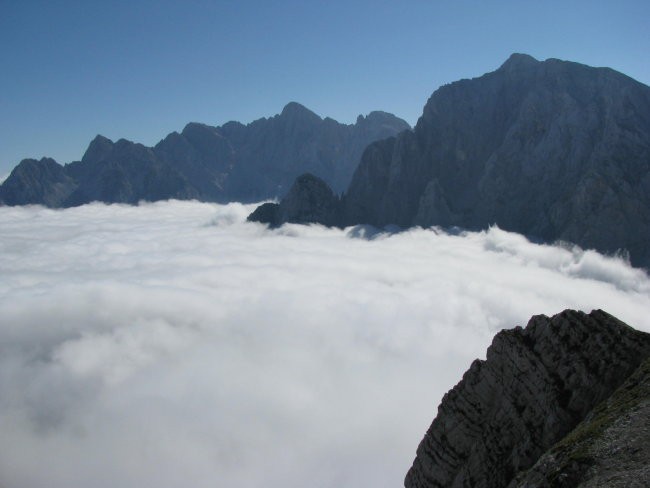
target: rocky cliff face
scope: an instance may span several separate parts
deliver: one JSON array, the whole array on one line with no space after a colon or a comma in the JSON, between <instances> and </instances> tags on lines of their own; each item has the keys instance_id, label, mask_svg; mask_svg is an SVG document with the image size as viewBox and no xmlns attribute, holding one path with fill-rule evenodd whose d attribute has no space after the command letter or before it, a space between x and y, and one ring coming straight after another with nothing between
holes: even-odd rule
<instances>
[{"instance_id":1,"label":"rocky cliff face","mask_svg":"<svg viewBox=\"0 0 650 488\"><path fill-rule=\"evenodd\" d=\"M134 204L141 200L152 201L172 198L183 199L198 198L198 192L192 187L184 176L158 157L154 150L145 146L121 139L115 143L101 136L97 136L91 143L82 160L65 166L64 170L77 184L75 190L59 206L74 206L96 201L111 203L125 203Z\"/></svg>"},{"instance_id":2,"label":"rocky cliff face","mask_svg":"<svg viewBox=\"0 0 650 488\"><path fill-rule=\"evenodd\" d=\"M340 209L340 203L337 197L323 180L311 174L305 174L297 178L287 195L282 200L280 204L266 203L260 206L248 217L249 221L265 223L274 227L283 223L320 223L324 225L333 226L341 220Z\"/></svg>"},{"instance_id":3,"label":"rocky cliff face","mask_svg":"<svg viewBox=\"0 0 650 488\"><path fill-rule=\"evenodd\" d=\"M457 226L468 229L480 229L496 223L502 228L545 241L563 240L607 253L627 249L634 265L650 266L650 88L610 69L598 68L552 59L540 62L526 55L514 54L497 70L475 79L463 80L441 87L430 97L414 130L371 144L364 153L343 201L343 219L339 225L370 224L380 227L391 224L402 226Z\"/></svg>"},{"instance_id":4,"label":"rocky cliff face","mask_svg":"<svg viewBox=\"0 0 650 488\"><path fill-rule=\"evenodd\" d=\"M13 170L10 176L0 187L0 203L11 205L39 204L49 206L58 206L76 187L74 180L65 173L64 168L51 158L44 158L40 160L25 159Z\"/></svg>"},{"instance_id":5,"label":"rocky cliff face","mask_svg":"<svg viewBox=\"0 0 650 488\"><path fill-rule=\"evenodd\" d=\"M189 123L181 133L173 132L152 148L124 140L113 142L99 135L91 143L81 161L62 166L50 159L38 161L24 160L0 187L0 200L10 205L34 203L57 207L78 205L92 201L135 203L140 200L183 199L195 198L206 201L256 201L284 196L295 178L306 171L325 179L337 192L346 188L366 146L376 140L394 135L410 128L406 122L388 113L374 111L366 117L360 116L354 125L345 125L328 118L323 119L296 102L287 105L279 115L244 125L233 121L218 128L196 123Z\"/></svg>"},{"instance_id":6,"label":"rocky cliff face","mask_svg":"<svg viewBox=\"0 0 650 488\"><path fill-rule=\"evenodd\" d=\"M611 405L626 405L629 413L631 403L620 399L621 392L611 395L629 379L633 388L646 381L647 371L642 370L640 378L632 375L650 355L650 335L635 330L603 311L595 311L588 315L573 311L566 311L551 318L544 316L533 317L524 329L519 327L499 333L488 350L486 361L475 361L463 377L462 381L443 398L436 417L417 450L417 456L405 479L405 487L483 487L487 488L535 486L578 486L584 475L584 470L572 478L573 484L554 484L550 471L561 474L566 465L556 457L550 462L540 457L562 439L572 449L581 449L574 440L589 437L578 430L571 434L576 438L566 437L581 421L587 419L586 432L593 432L594 425L607 428L599 416L603 412L613 416ZM643 390L637 389L637 396L643 397ZM533 471L524 472L535 465Z\"/></svg>"},{"instance_id":7,"label":"rocky cliff face","mask_svg":"<svg viewBox=\"0 0 650 488\"><path fill-rule=\"evenodd\" d=\"M373 112L366 117L359 117L355 125L343 125L329 118L323 119L300 104L293 102L285 106L281 114L268 119L260 119L246 126L233 121L218 128L197 124L188 124L181 134L172 133L155 147L157 153L188 178L194 187L198 188L204 199L220 201L233 200L251 202L285 195L296 177L303 173L311 173L323 179L337 192L343 191L347 186L366 146L376 140L394 135L410 128L405 122L390 114L382 112Z\"/></svg>"},{"instance_id":8,"label":"rocky cliff face","mask_svg":"<svg viewBox=\"0 0 650 488\"><path fill-rule=\"evenodd\" d=\"M347 206L348 220L376 224L461 226L468 229L483 228L496 222L500 227L550 241L559 239L607 252L627 248L636 264L650 264L650 88L610 69L589 67L553 59L541 63L526 55L514 55L496 71L472 80L463 80L440 88L430 98L413 133L403 134L391 141L373 145L365 154L348 192Z\"/></svg>"},{"instance_id":9,"label":"rocky cliff face","mask_svg":"<svg viewBox=\"0 0 650 488\"><path fill-rule=\"evenodd\" d=\"M507 488L645 488L650 485L650 358L646 360L612 396L597 406L578 427L543 455L531 469L520 474L509 484Z\"/></svg>"}]
</instances>

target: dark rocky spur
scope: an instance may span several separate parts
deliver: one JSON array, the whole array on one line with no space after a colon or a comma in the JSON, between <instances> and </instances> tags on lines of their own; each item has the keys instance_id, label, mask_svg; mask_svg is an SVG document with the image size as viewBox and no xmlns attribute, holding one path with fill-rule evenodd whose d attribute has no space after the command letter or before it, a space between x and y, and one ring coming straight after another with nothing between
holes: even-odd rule
<instances>
[{"instance_id":1,"label":"dark rocky spur","mask_svg":"<svg viewBox=\"0 0 650 488\"><path fill-rule=\"evenodd\" d=\"M534 316L526 327L503 331L496 335L484 361L476 360L459 383L442 399L437 415L419 446L415 460L405 479L406 488L445 487L499 488L605 486L650 486L650 342L650 334L635 330L600 309L589 314L568 310L552 317Z\"/></svg>"}]
</instances>

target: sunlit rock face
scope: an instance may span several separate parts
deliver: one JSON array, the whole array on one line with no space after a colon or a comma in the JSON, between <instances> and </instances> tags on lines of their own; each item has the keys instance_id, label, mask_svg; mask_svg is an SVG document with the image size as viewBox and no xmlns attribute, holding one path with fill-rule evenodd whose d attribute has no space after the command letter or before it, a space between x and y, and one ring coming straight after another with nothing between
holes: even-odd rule
<instances>
[{"instance_id":1,"label":"sunlit rock face","mask_svg":"<svg viewBox=\"0 0 650 488\"><path fill-rule=\"evenodd\" d=\"M486 361L475 361L463 377L462 381L443 398L436 417L417 450L417 456L404 482L407 488L449 487L562 486L550 484L550 480L538 474L536 484L530 485L521 480L509 485L515 476L533 466L543 453L564 437L629 378L644 360L650 357L650 334L637 331L600 309L589 314L568 310L551 318L542 315L533 317L524 330L520 327L497 334L488 350ZM579 481L574 475L573 482Z\"/></svg>"}]
</instances>

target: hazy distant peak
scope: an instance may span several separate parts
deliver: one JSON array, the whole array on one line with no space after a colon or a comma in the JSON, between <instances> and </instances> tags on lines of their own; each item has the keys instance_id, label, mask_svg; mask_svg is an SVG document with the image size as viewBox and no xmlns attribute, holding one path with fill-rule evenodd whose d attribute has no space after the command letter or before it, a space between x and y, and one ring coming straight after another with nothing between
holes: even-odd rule
<instances>
[{"instance_id":1,"label":"hazy distant peak","mask_svg":"<svg viewBox=\"0 0 650 488\"><path fill-rule=\"evenodd\" d=\"M142 146L142 144L141 143L137 143L125 138L119 138L115 143L115 145L120 146L124 146L137 145Z\"/></svg>"},{"instance_id":2,"label":"hazy distant peak","mask_svg":"<svg viewBox=\"0 0 650 488\"><path fill-rule=\"evenodd\" d=\"M400 131L408 129L411 129L410 125L405 121L401 119L393 114L383 111L371 111L367 116L359 115L356 121L357 124L363 123L367 123L382 124L387 123L394 124L398 126Z\"/></svg>"},{"instance_id":3,"label":"hazy distant peak","mask_svg":"<svg viewBox=\"0 0 650 488\"><path fill-rule=\"evenodd\" d=\"M518 69L532 66L537 65L540 61L531 56L527 54L519 53L513 53L501 66L499 69L502 70L507 70Z\"/></svg>"},{"instance_id":4,"label":"hazy distant peak","mask_svg":"<svg viewBox=\"0 0 650 488\"><path fill-rule=\"evenodd\" d=\"M112 150L113 142L109 139L99 134L91 141L88 147L82 158L82 161L86 161L91 160L95 161L100 159L107 154Z\"/></svg>"},{"instance_id":5,"label":"hazy distant peak","mask_svg":"<svg viewBox=\"0 0 650 488\"><path fill-rule=\"evenodd\" d=\"M97 134L94 139L93 139L89 145L89 148L94 145L99 146L103 146L112 145L113 141L110 139L100 134Z\"/></svg>"},{"instance_id":6,"label":"hazy distant peak","mask_svg":"<svg viewBox=\"0 0 650 488\"><path fill-rule=\"evenodd\" d=\"M280 116L283 117L298 118L296 117L305 118L316 120L321 120L321 117L316 114L304 106L299 103L293 101L286 104L281 113Z\"/></svg>"},{"instance_id":7,"label":"hazy distant peak","mask_svg":"<svg viewBox=\"0 0 650 488\"><path fill-rule=\"evenodd\" d=\"M188 122L182 131L183 136L189 133L200 132L207 130L215 130L215 128L206 124L197 122Z\"/></svg>"},{"instance_id":8,"label":"hazy distant peak","mask_svg":"<svg viewBox=\"0 0 650 488\"><path fill-rule=\"evenodd\" d=\"M52 158L48 157L44 157L39 160L34 158L27 158L22 160L17 167L23 169L27 167L46 166L61 166Z\"/></svg>"}]
</instances>

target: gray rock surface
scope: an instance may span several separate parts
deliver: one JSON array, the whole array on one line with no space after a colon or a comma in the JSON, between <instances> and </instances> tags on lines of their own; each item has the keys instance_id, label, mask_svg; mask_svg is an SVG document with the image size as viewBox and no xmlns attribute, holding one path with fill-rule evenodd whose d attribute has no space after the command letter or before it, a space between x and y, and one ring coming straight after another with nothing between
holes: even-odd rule
<instances>
[{"instance_id":1,"label":"gray rock surface","mask_svg":"<svg viewBox=\"0 0 650 488\"><path fill-rule=\"evenodd\" d=\"M442 87L431 96L413 133L400 134L394 141L374 144L365 153L347 194L347 222L352 223L415 225L454 225L470 229L484 228L492 224L546 241L562 240L608 253L626 248L635 264L650 266L650 88L610 69L596 68L554 59L539 62L529 56L515 54L496 71L471 80L462 80Z\"/></svg>"},{"instance_id":2,"label":"gray rock surface","mask_svg":"<svg viewBox=\"0 0 650 488\"><path fill-rule=\"evenodd\" d=\"M552 59L540 62L527 55L514 54L497 70L474 79L458 81L437 89L428 101L415 129L372 144L365 150L343 201L343 218L339 225L369 224L380 227L390 224L401 226L456 226L468 229L483 229L493 224L547 242L562 240L607 253L626 250L635 265L650 266L650 88L616 71Z\"/></svg>"},{"instance_id":3,"label":"gray rock surface","mask_svg":"<svg viewBox=\"0 0 650 488\"><path fill-rule=\"evenodd\" d=\"M251 202L284 196L296 177L305 172L310 172L324 179L338 192L346 188L366 146L372 142L410 128L406 122L386 112L372 112L367 117L359 116L355 124L345 125L328 118L323 119L298 103L291 102L277 116L257 120L247 125L232 121L218 128L196 123L189 123L181 133L171 133L152 148L121 139L115 143L99 135L90 144L82 160L62 166L50 159L40 161L24 160L0 187L0 202L10 205L36 203L54 207L74 206L92 201L132 203L173 198L223 202L234 201Z\"/></svg>"},{"instance_id":4,"label":"gray rock surface","mask_svg":"<svg viewBox=\"0 0 650 488\"><path fill-rule=\"evenodd\" d=\"M247 221L252 222L257 222L267 224L272 227L278 226L282 223L280 218L279 203L267 202L257 207L247 218Z\"/></svg>"},{"instance_id":5,"label":"gray rock surface","mask_svg":"<svg viewBox=\"0 0 650 488\"><path fill-rule=\"evenodd\" d=\"M647 488L650 484L650 359L646 359L624 384L609 398L597 406L578 427L542 456L531 469L519 475L509 484L508 488Z\"/></svg>"},{"instance_id":6,"label":"gray rock surface","mask_svg":"<svg viewBox=\"0 0 650 488\"><path fill-rule=\"evenodd\" d=\"M304 223L316 222L331 226L335 225L340 219L340 209L339 200L329 187L322 179L310 174L304 174L297 179L286 196L279 205L279 218L281 222Z\"/></svg>"},{"instance_id":7,"label":"gray rock surface","mask_svg":"<svg viewBox=\"0 0 650 488\"><path fill-rule=\"evenodd\" d=\"M248 217L249 221L265 223L274 226L284 223L320 223L324 225L333 226L340 221L340 201L330 188L322 179L310 174L304 174L298 177L285 197L280 204L266 203L260 206Z\"/></svg>"},{"instance_id":8,"label":"gray rock surface","mask_svg":"<svg viewBox=\"0 0 650 488\"><path fill-rule=\"evenodd\" d=\"M253 202L285 195L296 177L304 173L311 173L325 180L337 192L343 191L347 186L366 146L370 143L410 128L406 122L386 112L372 112L366 117L359 116L354 125L341 124L330 118L323 119L300 104L293 102L286 105L280 114L267 119L260 119L247 125L231 122L220 127L212 127L200 124L188 124L182 132L171 134L155 147L156 152L183 174L201 192L201 198L209 200Z\"/></svg>"},{"instance_id":9,"label":"gray rock surface","mask_svg":"<svg viewBox=\"0 0 650 488\"><path fill-rule=\"evenodd\" d=\"M65 166L64 171L78 184L75 189L60 205L65 207L81 205L93 201L136 204L140 201L155 201L173 198L180 199L198 198L198 193L189 183L185 177L169 164L159 158L151 148L122 139L114 143L105 137L98 136L91 142L81 162L75 162Z\"/></svg>"},{"instance_id":10,"label":"gray rock surface","mask_svg":"<svg viewBox=\"0 0 650 488\"><path fill-rule=\"evenodd\" d=\"M7 205L16 205L37 204L54 207L59 206L70 194L76 187L74 180L66 174L63 167L50 158L42 158L41 160L25 159L15 168L7 179L0 187L0 201Z\"/></svg>"},{"instance_id":11,"label":"gray rock surface","mask_svg":"<svg viewBox=\"0 0 650 488\"><path fill-rule=\"evenodd\" d=\"M506 487L518 474L532 467L545 452L572 431L596 406L610 397L650 355L650 334L637 331L602 310L589 313L566 311L553 317L534 316L526 327L503 331L496 335L484 361L476 360L459 383L443 399L437 415L417 450L416 458L405 479L405 487L460 487L493 488Z\"/></svg>"}]
</instances>

